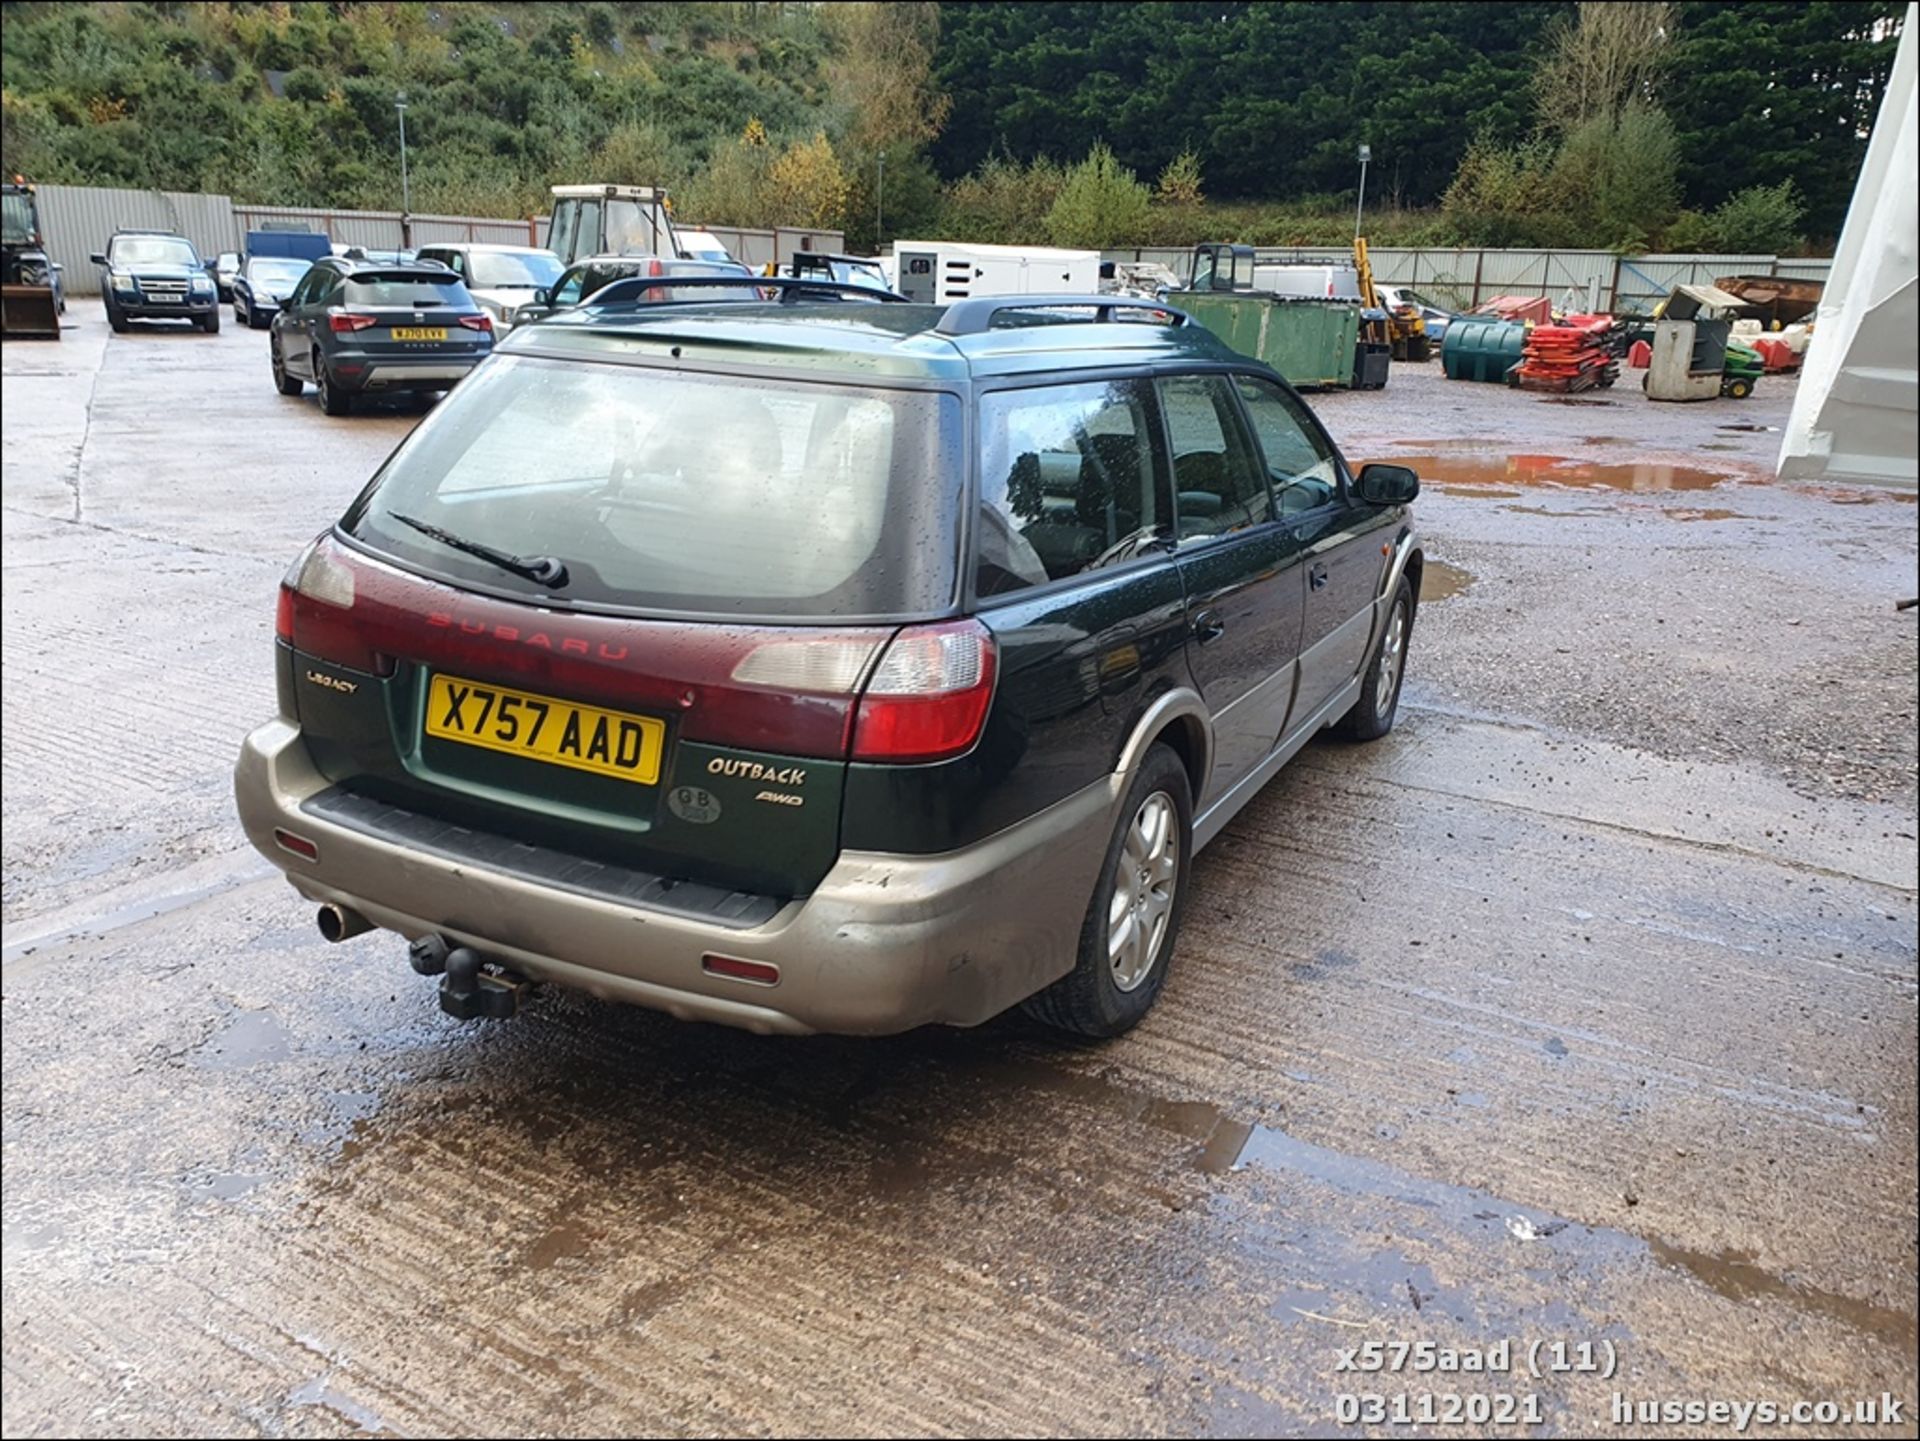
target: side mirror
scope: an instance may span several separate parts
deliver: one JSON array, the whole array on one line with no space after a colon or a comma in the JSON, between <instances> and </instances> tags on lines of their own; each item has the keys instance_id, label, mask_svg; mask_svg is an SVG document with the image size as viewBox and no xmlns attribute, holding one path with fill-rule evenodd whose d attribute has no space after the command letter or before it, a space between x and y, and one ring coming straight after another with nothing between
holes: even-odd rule
<instances>
[{"instance_id":1,"label":"side mirror","mask_svg":"<svg viewBox=\"0 0 1920 1441\"><path fill-rule=\"evenodd\" d=\"M1375 463L1364 466L1357 477L1357 487L1360 498L1367 503L1380 506L1395 506L1409 504L1417 497L1420 487L1418 475L1412 468L1389 464Z\"/></svg>"},{"instance_id":2,"label":"side mirror","mask_svg":"<svg viewBox=\"0 0 1920 1441\"><path fill-rule=\"evenodd\" d=\"M296 309L297 303L293 296L283 297L279 302L279 310L290 313Z\"/></svg>"},{"instance_id":3,"label":"side mirror","mask_svg":"<svg viewBox=\"0 0 1920 1441\"><path fill-rule=\"evenodd\" d=\"M541 287L534 290L533 305L545 306L551 304L551 293L549 288Z\"/></svg>"},{"instance_id":4,"label":"side mirror","mask_svg":"<svg viewBox=\"0 0 1920 1441\"><path fill-rule=\"evenodd\" d=\"M96 265L104 267L109 264L107 257L103 252L93 252L90 256L90 262Z\"/></svg>"},{"instance_id":5,"label":"side mirror","mask_svg":"<svg viewBox=\"0 0 1920 1441\"><path fill-rule=\"evenodd\" d=\"M207 273L212 274L217 273L218 267L218 258L203 261L203 268Z\"/></svg>"}]
</instances>

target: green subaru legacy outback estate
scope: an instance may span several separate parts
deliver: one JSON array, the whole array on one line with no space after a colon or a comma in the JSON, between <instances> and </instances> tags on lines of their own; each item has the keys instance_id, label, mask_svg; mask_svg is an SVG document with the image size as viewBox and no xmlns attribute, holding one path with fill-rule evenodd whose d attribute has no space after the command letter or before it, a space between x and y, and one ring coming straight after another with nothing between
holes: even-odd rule
<instances>
[{"instance_id":1,"label":"green subaru legacy outback estate","mask_svg":"<svg viewBox=\"0 0 1920 1441\"><path fill-rule=\"evenodd\" d=\"M509 1016L535 981L766 1033L890 1033L930 1023L973 1026L1017 1004L1069 1031L1110 1037L1140 1020L1166 982L1198 852L1317 731L1378 738L1394 721L1424 560L1409 510L1419 481L1403 467L1348 468L1322 426L1285 382L1164 306L1081 296L965 300L943 308L778 290L779 299L590 307L517 330L409 437L284 578L277 613L278 716L247 737L236 769L237 806L249 838L313 902L329 940L379 927L399 933L453 1015Z\"/></svg>"}]
</instances>

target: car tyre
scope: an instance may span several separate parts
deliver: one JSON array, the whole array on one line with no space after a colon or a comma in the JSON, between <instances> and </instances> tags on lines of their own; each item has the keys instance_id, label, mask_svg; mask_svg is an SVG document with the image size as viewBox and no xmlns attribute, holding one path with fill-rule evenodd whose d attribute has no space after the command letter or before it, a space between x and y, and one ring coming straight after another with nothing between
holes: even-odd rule
<instances>
[{"instance_id":1,"label":"car tyre","mask_svg":"<svg viewBox=\"0 0 1920 1441\"><path fill-rule=\"evenodd\" d=\"M111 331L116 334L126 334L129 328L129 322L124 313L117 307L110 303L106 306L107 318Z\"/></svg>"},{"instance_id":2,"label":"car tyre","mask_svg":"<svg viewBox=\"0 0 1920 1441\"><path fill-rule=\"evenodd\" d=\"M329 375L323 359L316 351L313 358L314 385L322 411L329 416L342 416L347 414L351 407L351 396L339 388Z\"/></svg>"},{"instance_id":3,"label":"car tyre","mask_svg":"<svg viewBox=\"0 0 1920 1441\"><path fill-rule=\"evenodd\" d=\"M200 327L206 334L218 334L221 325L220 312L217 305L200 321Z\"/></svg>"},{"instance_id":4,"label":"car tyre","mask_svg":"<svg viewBox=\"0 0 1920 1441\"><path fill-rule=\"evenodd\" d=\"M1370 741L1386 735L1394 725L1414 618L1414 598L1411 584L1404 572L1398 581L1381 635L1362 680L1361 696L1335 726L1339 733L1352 741Z\"/></svg>"},{"instance_id":5,"label":"car tyre","mask_svg":"<svg viewBox=\"0 0 1920 1441\"><path fill-rule=\"evenodd\" d=\"M276 340L270 343L270 361L275 386L282 396L300 396L304 389L304 383L300 378L292 376L286 371L280 347Z\"/></svg>"},{"instance_id":6,"label":"car tyre","mask_svg":"<svg viewBox=\"0 0 1920 1441\"><path fill-rule=\"evenodd\" d=\"M1074 970L1023 1003L1028 1015L1056 1029L1091 1038L1111 1038L1127 1032L1147 1014L1165 984L1183 912L1192 850L1192 797L1185 765L1169 746L1151 745L1124 796L1082 929Z\"/></svg>"}]
</instances>

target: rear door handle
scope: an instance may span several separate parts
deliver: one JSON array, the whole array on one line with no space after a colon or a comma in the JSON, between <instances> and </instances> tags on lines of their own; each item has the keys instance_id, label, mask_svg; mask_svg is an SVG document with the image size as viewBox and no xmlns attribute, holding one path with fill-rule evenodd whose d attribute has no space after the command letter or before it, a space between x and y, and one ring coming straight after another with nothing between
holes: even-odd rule
<instances>
[{"instance_id":1,"label":"rear door handle","mask_svg":"<svg viewBox=\"0 0 1920 1441\"><path fill-rule=\"evenodd\" d=\"M1329 576L1327 566L1322 562L1315 562L1310 566L1309 573L1310 587L1315 590L1323 589L1328 582Z\"/></svg>"},{"instance_id":2,"label":"rear door handle","mask_svg":"<svg viewBox=\"0 0 1920 1441\"><path fill-rule=\"evenodd\" d=\"M1192 622L1192 634L1198 643L1204 645L1220 637L1225 631L1225 620L1217 611L1205 610L1196 615Z\"/></svg>"}]
</instances>

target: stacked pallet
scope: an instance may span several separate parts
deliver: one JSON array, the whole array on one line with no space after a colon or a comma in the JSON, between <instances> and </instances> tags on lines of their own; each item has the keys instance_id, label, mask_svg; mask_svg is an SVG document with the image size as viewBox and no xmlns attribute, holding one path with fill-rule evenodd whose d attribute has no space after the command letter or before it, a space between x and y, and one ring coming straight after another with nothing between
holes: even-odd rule
<instances>
[{"instance_id":1,"label":"stacked pallet","mask_svg":"<svg viewBox=\"0 0 1920 1441\"><path fill-rule=\"evenodd\" d=\"M1611 316L1570 314L1557 324L1536 326L1527 333L1518 375L1521 388L1566 393L1613 385L1618 378L1620 354Z\"/></svg>"}]
</instances>

